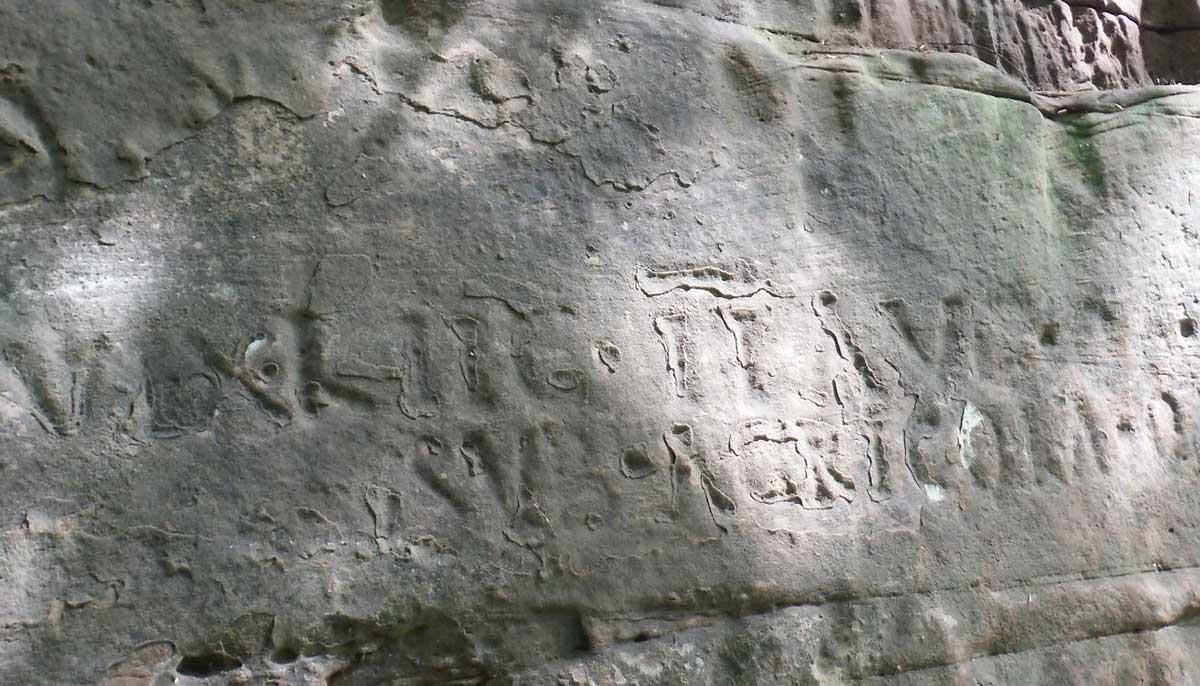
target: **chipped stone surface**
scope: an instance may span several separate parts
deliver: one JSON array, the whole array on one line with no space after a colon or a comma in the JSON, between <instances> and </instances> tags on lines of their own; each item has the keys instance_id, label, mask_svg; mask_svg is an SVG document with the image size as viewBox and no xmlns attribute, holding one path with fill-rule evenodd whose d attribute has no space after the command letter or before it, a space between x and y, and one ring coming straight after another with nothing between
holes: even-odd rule
<instances>
[{"instance_id":1,"label":"chipped stone surface","mask_svg":"<svg viewBox=\"0 0 1200 686\"><path fill-rule=\"evenodd\" d=\"M105 0L21 0L0 6L0 484L0 683L36 686L476 684L1194 684L1200 676L1200 391L1200 205L1200 72L1195 1L880 3L467 0Z\"/></svg>"}]
</instances>

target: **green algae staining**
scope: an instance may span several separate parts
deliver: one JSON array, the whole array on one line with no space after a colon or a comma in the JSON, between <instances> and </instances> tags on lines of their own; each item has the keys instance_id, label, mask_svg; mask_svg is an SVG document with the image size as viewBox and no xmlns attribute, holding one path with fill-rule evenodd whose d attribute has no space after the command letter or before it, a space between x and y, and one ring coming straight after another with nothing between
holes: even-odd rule
<instances>
[{"instance_id":1,"label":"green algae staining","mask_svg":"<svg viewBox=\"0 0 1200 686\"><path fill-rule=\"evenodd\" d=\"M850 78L842 74L838 73L831 78L832 94L835 104L835 112L839 131L848 138L852 139L856 138L856 122L855 87Z\"/></svg>"},{"instance_id":2,"label":"green algae staining","mask_svg":"<svg viewBox=\"0 0 1200 686\"><path fill-rule=\"evenodd\" d=\"M1088 187L1098 194L1102 194L1106 191L1105 170L1101 154L1093 135L1092 127L1077 116L1061 120L1065 137L1062 149L1068 161L1077 168Z\"/></svg>"}]
</instances>

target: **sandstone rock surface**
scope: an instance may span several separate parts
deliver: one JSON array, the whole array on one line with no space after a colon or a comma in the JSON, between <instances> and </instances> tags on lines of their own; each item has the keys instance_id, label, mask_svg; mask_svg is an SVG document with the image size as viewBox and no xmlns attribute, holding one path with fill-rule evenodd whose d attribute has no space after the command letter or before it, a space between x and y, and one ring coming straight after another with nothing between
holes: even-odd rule
<instances>
[{"instance_id":1,"label":"sandstone rock surface","mask_svg":"<svg viewBox=\"0 0 1200 686\"><path fill-rule=\"evenodd\" d=\"M0 683L60 686L470 684L1198 684L1200 675L1200 87L1200 7L1193 1L825 0L489 0L14 0L0 6Z\"/></svg>"}]
</instances>

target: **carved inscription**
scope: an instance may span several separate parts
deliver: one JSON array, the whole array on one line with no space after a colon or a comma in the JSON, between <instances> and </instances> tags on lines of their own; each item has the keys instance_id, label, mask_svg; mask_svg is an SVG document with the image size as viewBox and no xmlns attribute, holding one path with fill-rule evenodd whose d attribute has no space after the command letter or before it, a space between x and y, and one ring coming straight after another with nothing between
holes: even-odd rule
<instances>
[{"instance_id":1,"label":"carved inscription","mask_svg":"<svg viewBox=\"0 0 1200 686\"><path fill-rule=\"evenodd\" d=\"M1011 387L987 377L977 361L985 352L978 347L984 333L975 327L970 307L959 295L943 299L939 326L931 332L918 325L903 300L886 300L879 308L891 318L905 345L903 386L916 400L906 428L906 455L909 466L919 484L935 495L940 489L976 486L990 487L1001 481L1021 483L1033 479L1028 428L1022 420L1021 402Z\"/></svg>"},{"instance_id":2,"label":"carved inscription","mask_svg":"<svg viewBox=\"0 0 1200 686\"><path fill-rule=\"evenodd\" d=\"M238 412L286 426L355 415L369 417L375 428L405 437L402 462L423 502L400 485L365 485L361 502L381 549L403 539L428 501L460 516L496 524L524 556L548 564L556 533L571 523L599 532L627 513L652 511L654 523L680 527L693 541L737 530L741 519L801 530L887 517L979 489L1023 488L1121 476L1121 456L1152 450L1182 461L1195 454L1194 391L1168 385L1119 395L1081 373L1067 383L1039 385L1039 367L1069 345L1070 328L1031 323L1026 348L978 313L967 297L950 295L934 306L917 308L898 298L855 304L826 289L798 299L750 271L708 267L643 270L637 279L646 304L627 329L591 330L575 306L556 306L534 289L474 280L453 303L398 305L370 331L357 331L353 290L376 288L371 261L360 256L332 256L316 267L301 299L233 342L216 343L188 333L154 338L159 353L134 362L139 378L121 392L122 422L143 422L143 437L172 438L237 426L222 419ZM107 372L93 359L71 367L58 362L63 353L11 340L4 345L5 401L28 408L47 432L66 439L100 404L93 390ZM586 510L566 513L548 506L547 490L584 482L602 494ZM347 280L321 269L363 271L363 277ZM644 414L652 423L632 432L627 425ZM550 417L574 428L551 427ZM606 449L589 453L593 440Z\"/></svg>"},{"instance_id":3,"label":"carved inscription","mask_svg":"<svg viewBox=\"0 0 1200 686\"><path fill-rule=\"evenodd\" d=\"M755 267L745 262L740 262L735 268L727 268L710 265L692 267L652 268L639 269L636 276L639 287L648 296L659 296L675 291L699 290L720 298L748 298L759 293L781 298L795 297L791 290L773 283L770 279L758 278Z\"/></svg>"},{"instance_id":4,"label":"carved inscription","mask_svg":"<svg viewBox=\"0 0 1200 686\"><path fill-rule=\"evenodd\" d=\"M479 321L468 315L457 315L446 319L447 325L461 344L461 350L459 360L459 366L462 378L468 390L475 391L479 389Z\"/></svg>"},{"instance_id":5,"label":"carved inscription","mask_svg":"<svg viewBox=\"0 0 1200 686\"><path fill-rule=\"evenodd\" d=\"M666 356L666 364L670 374L675 395L682 398L688 395L689 388L694 385L694 374L692 362L694 349L687 333L687 315L680 312L669 312L654 319L654 327Z\"/></svg>"},{"instance_id":6,"label":"carved inscription","mask_svg":"<svg viewBox=\"0 0 1200 686\"><path fill-rule=\"evenodd\" d=\"M730 435L729 448L737 461L748 493L754 500L767 505L790 503L808 509L827 509L837 505L853 503L867 480L866 447L863 440L827 423L813 420L786 421L778 420L753 420L743 424Z\"/></svg>"}]
</instances>

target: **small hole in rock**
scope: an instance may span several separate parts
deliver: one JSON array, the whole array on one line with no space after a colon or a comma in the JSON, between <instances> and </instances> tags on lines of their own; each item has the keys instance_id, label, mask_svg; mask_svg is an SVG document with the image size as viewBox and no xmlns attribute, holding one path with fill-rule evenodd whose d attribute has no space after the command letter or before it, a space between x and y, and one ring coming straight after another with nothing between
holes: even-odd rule
<instances>
[{"instance_id":1,"label":"small hole in rock","mask_svg":"<svg viewBox=\"0 0 1200 686\"><path fill-rule=\"evenodd\" d=\"M292 646L283 646L276 649L272 655L272 661L278 664L285 664L294 662L300 658L300 651L296 648Z\"/></svg>"},{"instance_id":2,"label":"small hole in rock","mask_svg":"<svg viewBox=\"0 0 1200 686\"><path fill-rule=\"evenodd\" d=\"M825 306L831 306L837 302L837 296L833 293L829 291L823 291L819 297L821 304Z\"/></svg>"},{"instance_id":3,"label":"small hole in rock","mask_svg":"<svg viewBox=\"0 0 1200 686\"><path fill-rule=\"evenodd\" d=\"M1059 328L1058 324L1051 323L1042 325L1039 340L1043 346L1056 346L1058 341Z\"/></svg>"},{"instance_id":4,"label":"small hole in rock","mask_svg":"<svg viewBox=\"0 0 1200 686\"><path fill-rule=\"evenodd\" d=\"M273 362L266 362L261 368L262 375L268 379L273 378L279 373L279 366Z\"/></svg>"},{"instance_id":5,"label":"small hole in rock","mask_svg":"<svg viewBox=\"0 0 1200 686\"><path fill-rule=\"evenodd\" d=\"M182 675L202 678L233 670L242 667L241 661L229 655L220 653L208 653L204 654L185 656L176 668L176 672Z\"/></svg>"},{"instance_id":6,"label":"small hole in rock","mask_svg":"<svg viewBox=\"0 0 1200 686\"><path fill-rule=\"evenodd\" d=\"M1195 336L1196 332L1196 322L1191 318L1185 318L1179 321L1179 327L1180 333L1183 337L1188 338Z\"/></svg>"}]
</instances>

